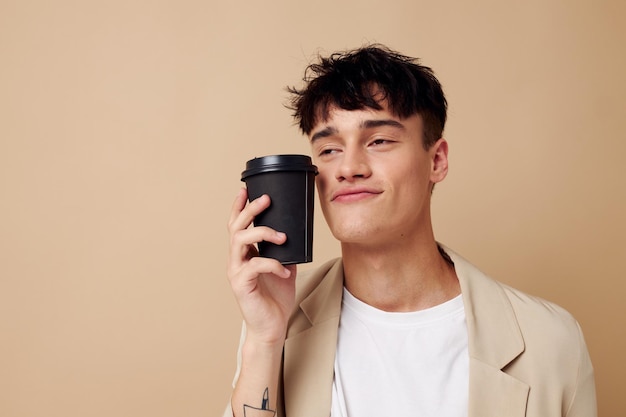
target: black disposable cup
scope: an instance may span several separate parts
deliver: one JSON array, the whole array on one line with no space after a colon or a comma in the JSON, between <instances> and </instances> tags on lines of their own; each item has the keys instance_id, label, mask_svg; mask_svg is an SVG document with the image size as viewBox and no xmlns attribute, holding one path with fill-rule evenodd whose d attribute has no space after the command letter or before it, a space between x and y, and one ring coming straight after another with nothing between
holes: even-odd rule
<instances>
[{"instance_id":1,"label":"black disposable cup","mask_svg":"<svg viewBox=\"0 0 626 417\"><path fill-rule=\"evenodd\" d=\"M264 241L258 243L259 256L277 259L284 265L289 264L307 263L312 261L314 199L315 179L317 172L317 167L313 165L310 157L303 155L270 155L249 160L246 164L246 170L242 172L241 180L245 182L248 192L248 198L250 202L264 194L270 195L271 205L254 219L254 226L266 226L286 234L287 238L285 244L279 245Z\"/></svg>"}]
</instances>

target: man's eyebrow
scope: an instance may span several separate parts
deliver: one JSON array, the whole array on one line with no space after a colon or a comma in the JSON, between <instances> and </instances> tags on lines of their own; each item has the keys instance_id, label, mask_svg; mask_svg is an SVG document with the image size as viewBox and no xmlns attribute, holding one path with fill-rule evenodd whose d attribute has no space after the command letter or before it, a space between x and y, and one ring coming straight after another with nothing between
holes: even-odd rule
<instances>
[{"instance_id":1,"label":"man's eyebrow","mask_svg":"<svg viewBox=\"0 0 626 417\"><path fill-rule=\"evenodd\" d=\"M398 128L405 131L405 126L401 123L395 120L391 119L374 119L372 120L367 120L363 121L360 125L361 128L373 128L383 126L388 126Z\"/></svg>"},{"instance_id":2,"label":"man's eyebrow","mask_svg":"<svg viewBox=\"0 0 626 417\"><path fill-rule=\"evenodd\" d=\"M332 135L338 133L337 129L331 126L328 126L312 135L310 141L313 142L318 139L324 138Z\"/></svg>"},{"instance_id":3,"label":"man's eyebrow","mask_svg":"<svg viewBox=\"0 0 626 417\"><path fill-rule=\"evenodd\" d=\"M388 126L400 129L405 131L405 126L401 123L396 120L392 119L373 119L369 120L365 120L358 125L362 129L374 128L384 126ZM328 126L323 129L317 132L312 135L310 141L313 142L319 139L331 136L331 135L339 133L338 129L332 126Z\"/></svg>"}]
</instances>

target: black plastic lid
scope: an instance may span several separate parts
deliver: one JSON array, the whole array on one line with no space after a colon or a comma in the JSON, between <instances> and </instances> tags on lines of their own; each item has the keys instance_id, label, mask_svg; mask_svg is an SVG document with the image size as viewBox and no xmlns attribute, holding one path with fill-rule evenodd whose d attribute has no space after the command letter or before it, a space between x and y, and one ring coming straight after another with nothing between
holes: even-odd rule
<instances>
[{"instance_id":1,"label":"black plastic lid","mask_svg":"<svg viewBox=\"0 0 626 417\"><path fill-rule=\"evenodd\" d=\"M289 155L272 155L255 158L246 162L246 170L242 172L242 181L248 177L262 173L278 171L308 171L313 172L317 175L317 167L313 165L310 157L305 155L287 154Z\"/></svg>"}]
</instances>

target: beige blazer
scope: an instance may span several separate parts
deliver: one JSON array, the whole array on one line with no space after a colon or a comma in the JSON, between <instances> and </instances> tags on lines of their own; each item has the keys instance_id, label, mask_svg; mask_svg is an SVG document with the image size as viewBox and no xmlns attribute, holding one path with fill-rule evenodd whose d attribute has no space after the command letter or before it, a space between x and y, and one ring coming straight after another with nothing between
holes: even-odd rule
<instances>
[{"instance_id":1,"label":"beige blazer","mask_svg":"<svg viewBox=\"0 0 626 417\"><path fill-rule=\"evenodd\" d=\"M468 417L597 417L593 369L579 325L569 313L554 304L532 297L489 278L457 254L445 248L453 262L459 279L465 308L469 340L469 404ZM336 259L325 264L311 273L299 275L296 295L298 307L291 317L284 349L284 358L277 410L277 416L300 417L321 417L330 415L332 381L343 288L343 271L341 259ZM228 405L224 416L232 416L232 411Z\"/></svg>"}]
</instances>

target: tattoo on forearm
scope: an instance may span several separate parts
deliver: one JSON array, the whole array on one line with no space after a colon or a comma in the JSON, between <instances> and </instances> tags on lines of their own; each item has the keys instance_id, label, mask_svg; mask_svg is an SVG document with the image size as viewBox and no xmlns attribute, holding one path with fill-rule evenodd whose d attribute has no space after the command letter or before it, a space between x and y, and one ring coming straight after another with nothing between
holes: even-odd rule
<instances>
[{"instance_id":1,"label":"tattoo on forearm","mask_svg":"<svg viewBox=\"0 0 626 417\"><path fill-rule=\"evenodd\" d=\"M244 408L244 417L266 417L275 416L276 411L270 409L269 398L269 394L268 387L266 387L262 399L260 408L254 407L244 403L243 410Z\"/></svg>"}]
</instances>

